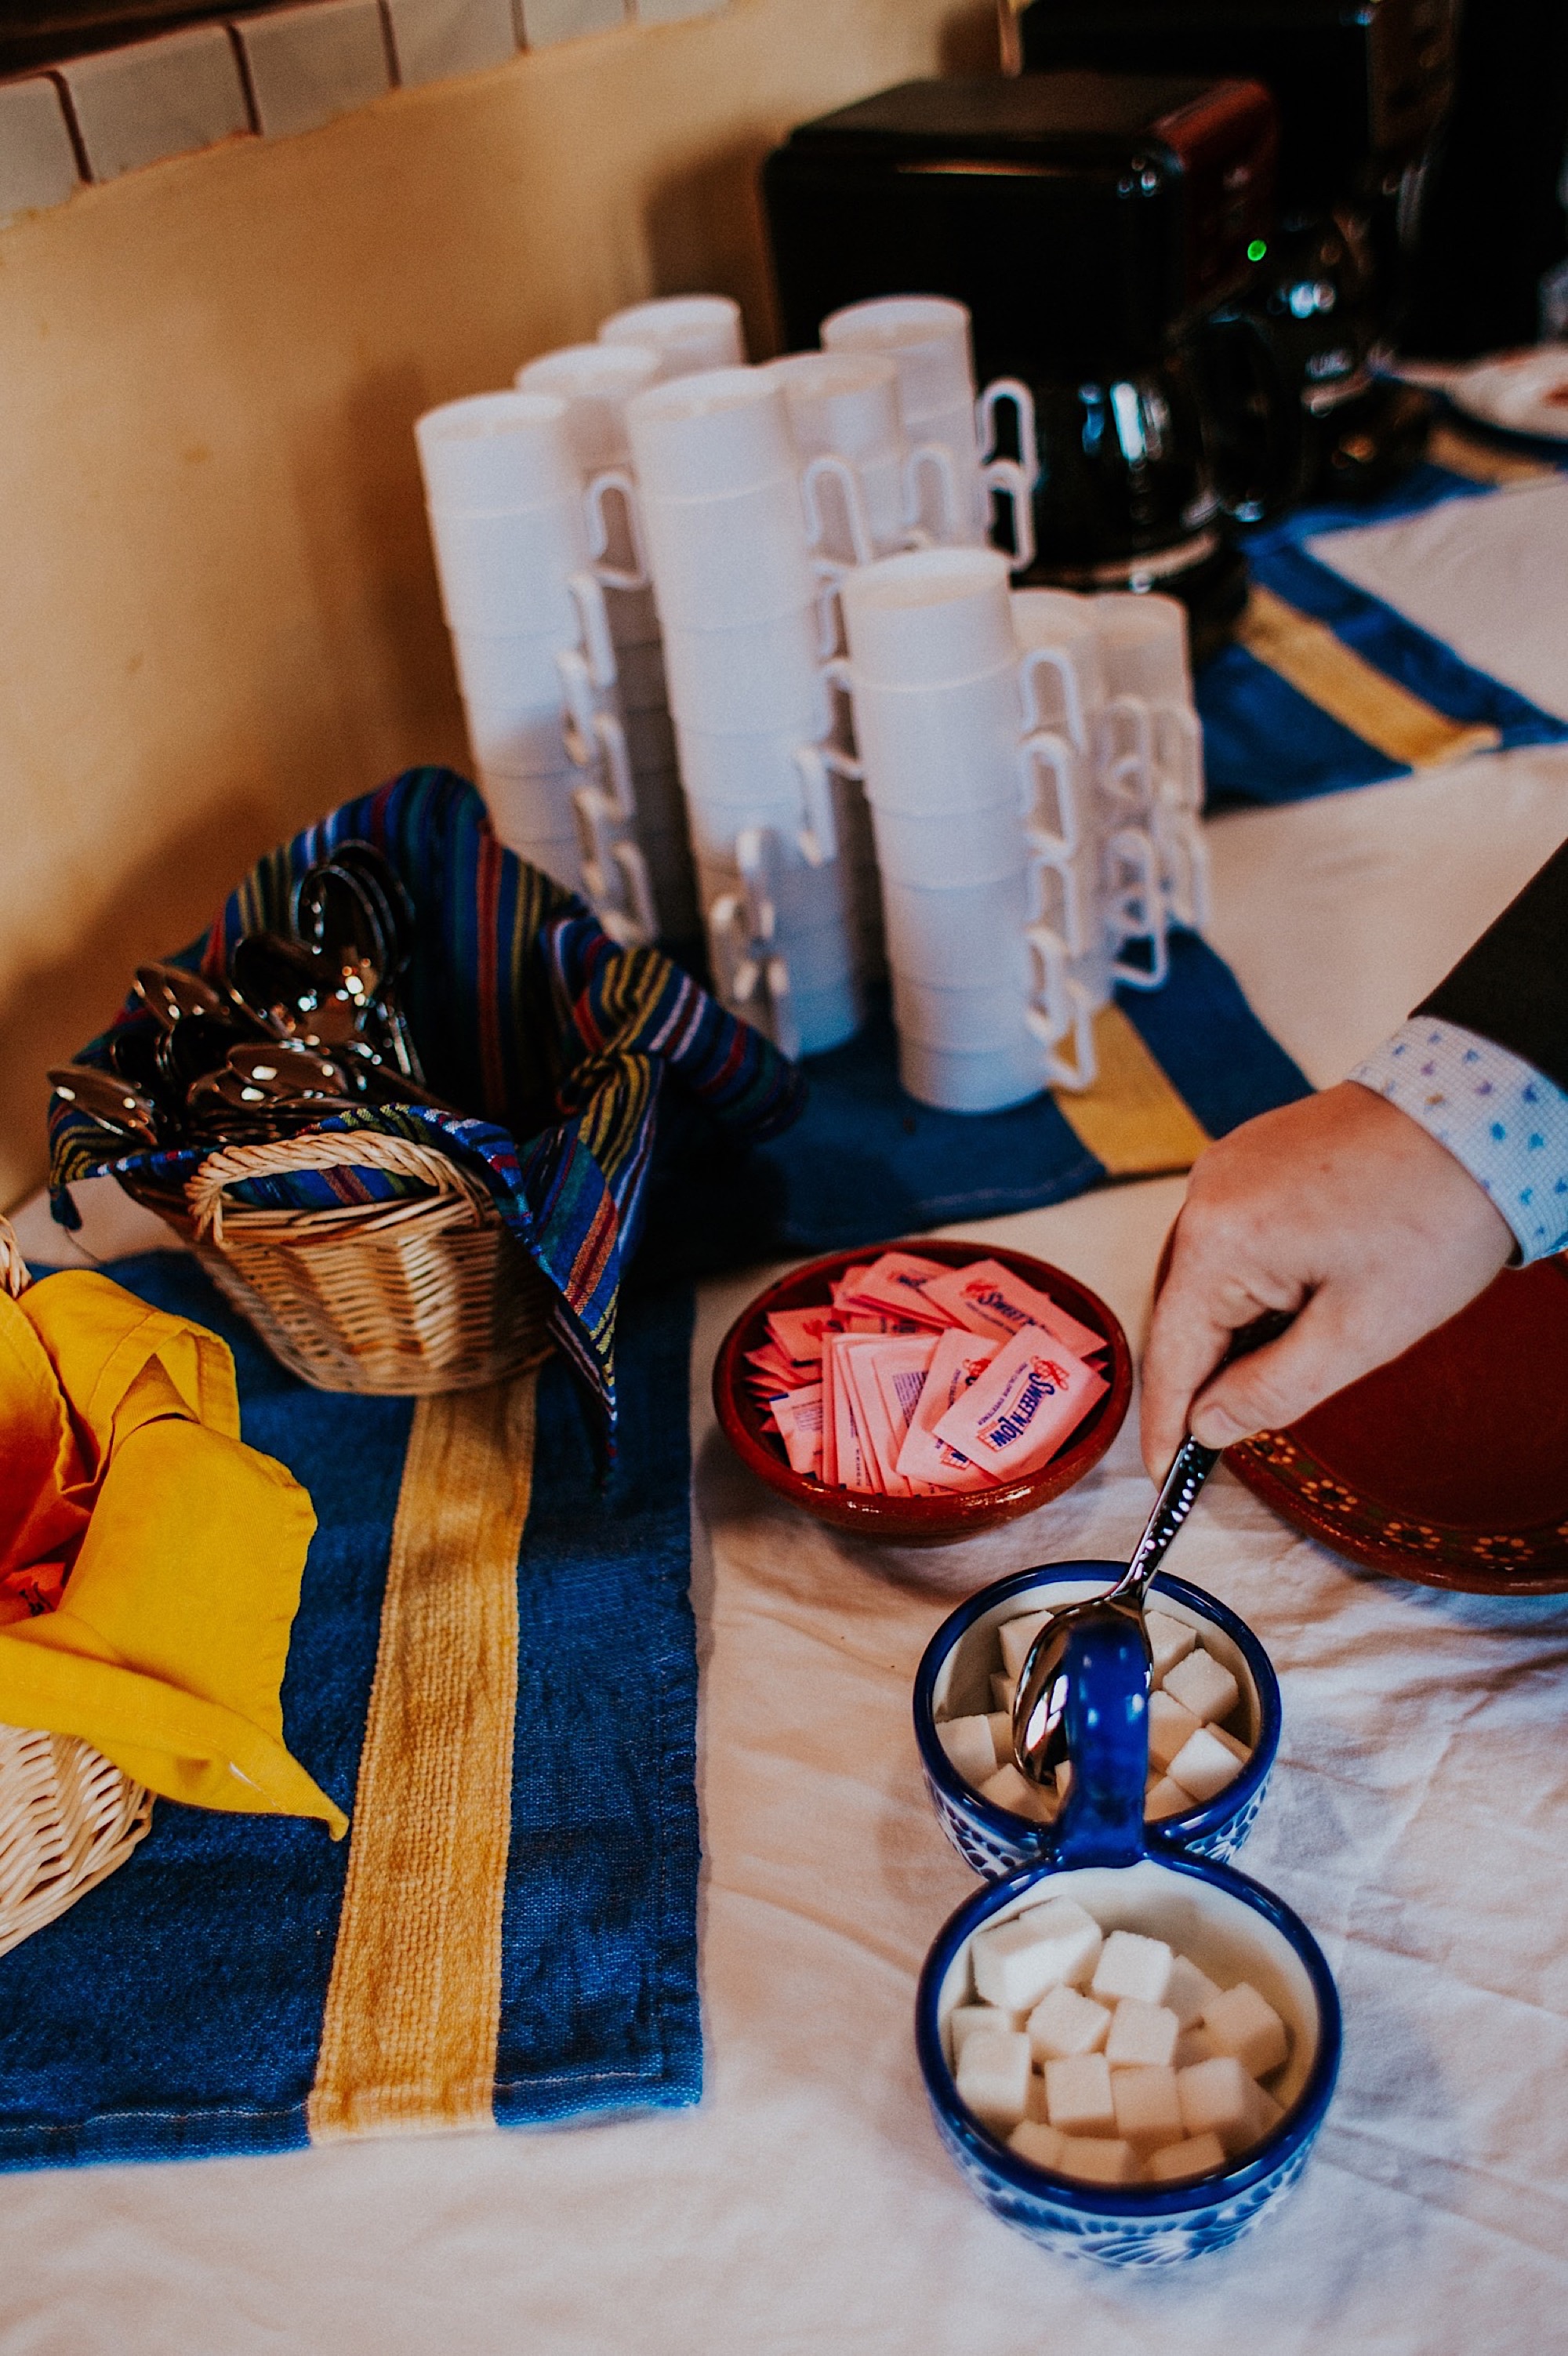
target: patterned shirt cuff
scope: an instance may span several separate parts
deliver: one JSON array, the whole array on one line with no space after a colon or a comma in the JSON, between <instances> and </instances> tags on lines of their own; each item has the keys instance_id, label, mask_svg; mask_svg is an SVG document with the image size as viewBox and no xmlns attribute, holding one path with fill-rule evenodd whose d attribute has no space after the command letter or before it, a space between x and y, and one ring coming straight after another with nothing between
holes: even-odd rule
<instances>
[{"instance_id":1,"label":"patterned shirt cuff","mask_svg":"<svg viewBox=\"0 0 1568 2356\"><path fill-rule=\"evenodd\" d=\"M1485 1190L1513 1231L1525 1263L1568 1247L1568 1095L1519 1056L1457 1024L1427 1016L1409 1021L1349 1076L1415 1119L1452 1153Z\"/></svg>"}]
</instances>

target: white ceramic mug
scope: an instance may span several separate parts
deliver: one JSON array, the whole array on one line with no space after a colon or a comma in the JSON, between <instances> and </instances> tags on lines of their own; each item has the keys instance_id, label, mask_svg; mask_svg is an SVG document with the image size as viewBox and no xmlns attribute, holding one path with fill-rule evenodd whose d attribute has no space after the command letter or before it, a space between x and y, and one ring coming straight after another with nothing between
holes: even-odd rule
<instances>
[{"instance_id":1,"label":"white ceramic mug","mask_svg":"<svg viewBox=\"0 0 1568 2356\"><path fill-rule=\"evenodd\" d=\"M1008 600L1008 568L1005 559L994 552L971 548L934 548L892 556L845 574L839 588L850 659L856 680L878 688L934 688L990 673L1016 661L1018 652Z\"/></svg>"},{"instance_id":2,"label":"white ceramic mug","mask_svg":"<svg viewBox=\"0 0 1568 2356\"><path fill-rule=\"evenodd\" d=\"M795 476L798 466L782 390L766 369L732 367L660 384L632 398L625 415L641 494L650 498L710 498Z\"/></svg>"},{"instance_id":3,"label":"white ceramic mug","mask_svg":"<svg viewBox=\"0 0 1568 2356\"><path fill-rule=\"evenodd\" d=\"M429 410L415 422L414 434L429 505L451 513L506 511L546 504L575 493L580 479L566 432L566 403L546 394L500 391L468 397Z\"/></svg>"},{"instance_id":4,"label":"white ceramic mug","mask_svg":"<svg viewBox=\"0 0 1568 2356\"><path fill-rule=\"evenodd\" d=\"M657 348L632 342L608 341L560 347L522 366L513 380L517 390L557 398L565 404L564 429L581 476L585 479L605 469L625 467L631 460L625 421L625 407L630 399L661 379L663 359Z\"/></svg>"},{"instance_id":5,"label":"white ceramic mug","mask_svg":"<svg viewBox=\"0 0 1568 2356\"><path fill-rule=\"evenodd\" d=\"M617 311L602 322L596 333L602 342L641 344L658 350L665 381L694 373L746 365L746 351L739 304L724 295L701 294L658 298Z\"/></svg>"},{"instance_id":6,"label":"white ceramic mug","mask_svg":"<svg viewBox=\"0 0 1568 2356\"><path fill-rule=\"evenodd\" d=\"M706 734L740 734L788 730L802 742L818 743L827 734L830 717L822 669L822 618L814 604L769 620L723 630L693 631L667 627L663 642L671 707L678 730L692 728Z\"/></svg>"}]
</instances>

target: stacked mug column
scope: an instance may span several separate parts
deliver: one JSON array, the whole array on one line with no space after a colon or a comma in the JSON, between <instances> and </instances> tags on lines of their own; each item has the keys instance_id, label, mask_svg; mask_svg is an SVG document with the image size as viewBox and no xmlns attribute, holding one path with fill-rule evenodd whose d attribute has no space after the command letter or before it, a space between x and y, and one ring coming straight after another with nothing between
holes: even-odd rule
<instances>
[{"instance_id":1,"label":"stacked mug column","mask_svg":"<svg viewBox=\"0 0 1568 2356\"><path fill-rule=\"evenodd\" d=\"M559 348L525 366L515 380L519 390L552 394L567 403L566 430L584 483L599 478L621 495L605 501L608 547L601 578L618 673L616 714L602 724L608 787L587 804L598 873L607 873L634 855L641 863L662 938L686 940L699 930L694 878L687 840L657 614L637 524L625 415L627 402L661 379L663 356L651 346L608 340Z\"/></svg>"},{"instance_id":2,"label":"stacked mug column","mask_svg":"<svg viewBox=\"0 0 1568 2356\"><path fill-rule=\"evenodd\" d=\"M499 839L572 891L589 889L575 798L605 776L601 717L613 716L614 651L592 542L605 548L604 511L584 491L566 434L566 405L551 396L514 392L480 395L426 412L415 428L441 591L478 783ZM636 910L631 929L641 933L651 912Z\"/></svg>"},{"instance_id":3,"label":"stacked mug column","mask_svg":"<svg viewBox=\"0 0 1568 2356\"><path fill-rule=\"evenodd\" d=\"M1041 920L1041 874L1070 853L1079 830L1071 748L1060 734L1039 724L1036 656L1021 655L1013 630L1004 557L968 548L919 551L846 573L841 588L849 655L836 672L848 690L875 836L903 1086L918 1099L951 1111L987 1111L1028 1099L1048 1084L1081 1085L1093 1055L1085 1007L1069 987L1061 938Z\"/></svg>"},{"instance_id":4,"label":"stacked mug column","mask_svg":"<svg viewBox=\"0 0 1568 2356\"><path fill-rule=\"evenodd\" d=\"M824 586L814 567L811 469L803 489L781 390L762 369L729 369L669 380L634 398L627 412L704 924L719 995L791 1051L811 1054L843 1043L860 1025L862 1008L849 880L841 857L826 757L830 719L822 665L831 649Z\"/></svg>"}]
</instances>

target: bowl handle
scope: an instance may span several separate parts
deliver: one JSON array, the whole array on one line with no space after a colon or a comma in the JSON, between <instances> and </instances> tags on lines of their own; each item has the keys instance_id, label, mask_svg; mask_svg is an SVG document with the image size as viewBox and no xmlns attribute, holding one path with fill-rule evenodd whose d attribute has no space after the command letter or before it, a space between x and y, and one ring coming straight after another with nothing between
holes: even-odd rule
<instances>
[{"instance_id":1,"label":"bowl handle","mask_svg":"<svg viewBox=\"0 0 1568 2356\"><path fill-rule=\"evenodd\" d=\"M1064 1866L1123 1866L1144 1854L1144 1804L1148 1753L1147 1707L1151 1663L1141 1613L1114 1605L1085 1620L1070 1631L1062 1667L1069 1681L1064 1730L1073 1773L1070 1789L1057 1826L1055 1862Z\"/></svg>"}]
</instances>

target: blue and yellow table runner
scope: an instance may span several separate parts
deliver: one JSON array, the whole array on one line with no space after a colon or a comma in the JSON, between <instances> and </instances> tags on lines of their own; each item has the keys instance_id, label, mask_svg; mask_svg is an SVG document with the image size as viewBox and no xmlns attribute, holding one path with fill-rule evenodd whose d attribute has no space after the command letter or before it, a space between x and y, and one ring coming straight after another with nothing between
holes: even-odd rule
<instances>
[{"instance_id":1,"label":"blue and yellow table runner","mask_svg":"<svg viewBox=\"0 0 1568 2356\"><path fill-rule=\"evenodd\" d=\"M1197 683L1210 807L1283 802L1373 783L1479 752L1568 738L1568 724L1466 662L1452 649L1312 557L1304 543L1323 534L1391 520L1450 499L1503 496L1515 484L1549 479L1568 463L1563 447L1494 439L1448 420L1436 425L1426 462L1379 502L1299 509L1246 537L1252 590L1235 641L1206 666Z\"/></svg>"},{"instance_id":2,"label":"blue and yellow table runner","mask_svg":"<svg viewBox=\"0 0 1568 2356\"><path fill-rule=\"evenodd\" d=\"M159 1254L119 1264L115 1276L145 1300L218 1329L234 1348L245 1438L285 1463L310 1491L317 1514L282 1696L287 1740L351 1819L348 1843L305 1821L158 1804L149 1835L126 1867L0 1961L0 2166L22 2167L279 2150L354 2135L507 2126L696 2099L702 2079L696 1964L695 1652L688 1590L688 1293L644 1294L628 1312L621 1342L622 1447L607 1473L588 1396L564 1359L490 1389L412 1403L312 1392L278 1366L187 1258Z\"/></svg>"}]
</instances>

